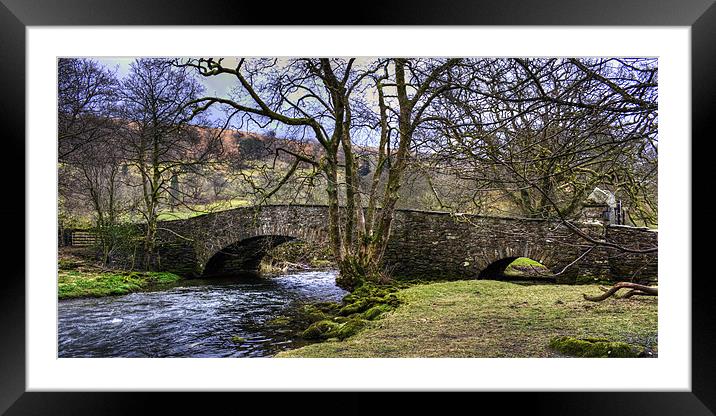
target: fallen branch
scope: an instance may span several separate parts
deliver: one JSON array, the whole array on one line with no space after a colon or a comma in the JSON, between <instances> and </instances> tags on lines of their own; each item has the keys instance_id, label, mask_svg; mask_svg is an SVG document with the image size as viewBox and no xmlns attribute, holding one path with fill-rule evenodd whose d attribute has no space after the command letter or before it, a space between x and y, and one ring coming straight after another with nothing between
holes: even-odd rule
<instances>
[{"instance_id":1,"label":"fallen branch","mask_svg":"<svg viewBox=\"0 0 716 416\"><path fill-rule=\"evenodd\" d=\"M618 298L620 299L624 299L629 298L636 295L637 296L657 296L657 294L655 293L648 293L640 291L640 290L633 289Z\"/></svg>"},{"instance_id":2,"label":"fallen branch","mask_svg":"<svg viewBox=\"0 0 716 416\"><path fill-rule=\"evenodd\" d=\"M620 297L615 296L615 298L628 298L635 295L652 296L658 296L658 287L649 286L626 282L619 282L607 290L601 287L599 288L605 292L603 294L595 296L590 296L586 294L583 294L584 299L597 302L602 301L616 294L620 289L632 289L624 295Z\"/></svg>"}]
</instances>

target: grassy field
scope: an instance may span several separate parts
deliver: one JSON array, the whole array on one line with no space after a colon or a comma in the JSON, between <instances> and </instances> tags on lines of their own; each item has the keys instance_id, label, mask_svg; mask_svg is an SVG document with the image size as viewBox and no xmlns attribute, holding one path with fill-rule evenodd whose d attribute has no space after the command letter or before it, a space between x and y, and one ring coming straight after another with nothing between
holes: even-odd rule
<instances>
[{"instance_id":1,"label":"grassy field","mask_svg":"<svg viewBox=\"0 0 716 416\"><path fill-rule=\"evenodd\" d=\"M343 341L317 343L298 349L279 353L278 357L551 357L562 356L549 348L550 340L558 336L573 336L581 338L600 338L630 343L657 351L657 297L635 297L627 299L611 299L598 303L584 301L581 293L601 293L597 285L521 285L513 283L484 280L471 280L417 285L397 292L402 305L382 319L368 323L368 328Z\"/></svg>"}]
</instances>

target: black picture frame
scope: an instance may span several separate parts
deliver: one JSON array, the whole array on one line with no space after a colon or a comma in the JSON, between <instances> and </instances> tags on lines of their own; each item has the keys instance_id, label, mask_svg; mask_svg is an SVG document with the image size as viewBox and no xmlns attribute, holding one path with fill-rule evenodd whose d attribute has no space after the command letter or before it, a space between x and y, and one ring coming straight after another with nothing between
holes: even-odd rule
<instances>
[{"instance_id":1,"label":"black picture frame","mask_svg":"<svg viewBox=\"0 0 716 416\"><path fill-rule=\"evenodd\" d=\"M292 5L282 3L172 0L151 1L145 0L66 0L58 1L0 0L0 114L4 149L2 163L2 184L8 199L0 206L3 216L5 270L0 287L0 413L10 415L41 414L128 414L147 409L150 404L160 404L163 413L184 412L193 407L224 406L227 412L248 411L272 412L278 408L292 409L329 410L334 413L365 413L377 410L374 399L361 393L340 393L321 399L322 406L313 407L313 395L278 400L264 397L245 399L243 393L219 395L199 400L195 395L131 393L42 393L25 391L25 269L22 260L32 247L25 247L25 224L33 219L25 215L25 30L26 26L103 25L318 25L339 23L353 25L581 25L691 26L692 59L692 146L706 144L713 135L712 123L716 90L716 7L711 0L673 0L654 2L646 0L564 0L532 2L521 0L458 1L450 3L424 0L405 2L339 4L322 0ZM409 399L390 397L389 404L380 406L381 413L397 408L405 410L410 403L426 410L435 407L446 413L466 405L478 406L485 411L495 404L501 413L609 415L713 415L716 410L715 312L712 277L706 273L698 274L684 268L685 279L692 272L692 388L690 392L511 393L476 393L460 399L435 399L433 395L414 395ZM701 163L692 164L693 189L697 189L698 178L713 178L712 162ZM707 258L708 245L698 245L692 235L692 259ZM326 404L326 400L340 404L338 408Z\"/></svg>"}]
</instances>

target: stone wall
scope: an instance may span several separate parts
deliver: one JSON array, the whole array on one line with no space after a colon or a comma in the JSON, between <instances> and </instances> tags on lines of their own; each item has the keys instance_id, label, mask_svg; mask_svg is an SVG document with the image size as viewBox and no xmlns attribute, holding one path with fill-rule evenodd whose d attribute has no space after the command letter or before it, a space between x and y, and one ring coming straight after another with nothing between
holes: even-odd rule
<instances>
[{"instance_id":1,"label":"stone wall","mask_svg":"<svg viewBox=\"0 0 716 416\"><path fill-rule=\"evenodd\" d=\"M652 284L658 281L658 253L633 253L616 250L610 250L609 263L613 281L631 281ZM654 247L658 247L658 232L650 229L624 226L610 226L607 230L607 239L621 246L639 250L645 250Z\"/></svg>"}]
</instances>

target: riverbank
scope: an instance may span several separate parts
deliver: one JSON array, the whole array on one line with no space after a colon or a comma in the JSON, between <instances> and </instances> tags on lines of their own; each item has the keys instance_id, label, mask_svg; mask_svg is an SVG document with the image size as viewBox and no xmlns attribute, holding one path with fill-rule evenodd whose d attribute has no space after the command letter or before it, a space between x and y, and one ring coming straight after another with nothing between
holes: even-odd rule
<instances>
[{"instance_id":1,"label":"riverbank","mask_svg":"<svg viewBox=\"0 0 716 416\"><path fill-rule=\"evenodd\" d=\"M370 358L391 357L560 357L568 355L557 351L549 345L560 337L566 336L592 340L604 340L627 343L650 356L658 354L657 333L657 299L649 297L634 297L627 299L610 299L597 303L583 300L582 293L600 293L598 285L533 285L485 280L471 280L417 285L395 292L400 304L394 311L383 314L382 319L368 322L365 329L346 339L313 344L297 349L279 353L276 357L366 357Z\"/></svg>"},{"instance_id":2,"label":"riverbank","mask_svg":"<svg viewBox=\"0 0 716 416\"><path fill-rule=\"evenodd\" d=\"M74 250L61 250L58 263L58 299L122 295L175 282L182 279L180 276L166 272L143 272L116 270L107 270L102 268L94 262L87 251L75 248Z\"/></svg>"}]
</instances>

